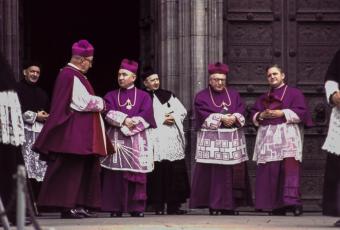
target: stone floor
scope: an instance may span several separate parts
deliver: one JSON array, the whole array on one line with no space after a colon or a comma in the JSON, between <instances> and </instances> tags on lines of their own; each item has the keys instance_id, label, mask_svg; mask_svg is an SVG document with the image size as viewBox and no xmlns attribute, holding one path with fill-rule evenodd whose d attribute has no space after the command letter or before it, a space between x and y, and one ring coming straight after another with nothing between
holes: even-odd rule
<instances>
[{"instance_id":1,"label":"stone floor","mask_svg":"<svg viewBox=\"0 0 340 230\"><path fill-rule=\"evenodd\" d=\"M305 212L303 216L297 217L291 215L283 216L269 216L265 213L251 212L242 212L236 216L210 216L205 213L198 213L192 210L188 215L180 216L171 216L167 215L159 216L147 212L144 218L132 218L127 215L120 218L110 218L108 213L100 213L98 218L73 220L67 219L60 219L58 213L48 214L44 214L37 219L44 230L109 230L113 229L118 230L199 230L207 229L212 230L228 229L233 230L254 230L267 229L280 230L289 230L308 229L312 230L321 229L337 229L332 225L340 218L322 216L321 213L309 212ZM31 226L25 229L33 229Z\"/></svg>"}]
</instances>

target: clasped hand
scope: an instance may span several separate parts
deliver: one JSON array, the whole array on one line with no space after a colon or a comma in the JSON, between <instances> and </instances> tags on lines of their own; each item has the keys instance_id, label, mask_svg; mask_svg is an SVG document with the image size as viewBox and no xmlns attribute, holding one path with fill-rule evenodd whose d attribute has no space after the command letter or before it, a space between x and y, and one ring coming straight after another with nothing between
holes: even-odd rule
<instances>
[{"instance_id":1,"label":"clasped hand","mask_svg":"<svg viewBox=\"0 0 340 230\"><path fill-rule=\"evenodd\" d=\"M163 123L163 124L171 126L172 125L175 123L175 119L174 118L171 114L167 114L165 115L165 119Z\"/></svg>"},{"instance_id":2,"label":"clasped hand","mask_svg":"<svg viewBox=\"0 0 340 230\"><path fill-rule=\"evenodd\" d=\"M46 112L42 110L43 111L38 111L37 114L37 119L36 117L37 121L41 122L45 122L49 116L50 115Z\"/></svg>"},{"instance_id":3,"label":"clasped hand","mask_svg":"<svg viewBox=\"0 0 340 230\"><path fill-rule=\"evenodd\" d=\"M340 91L337 91L337 92L333 94L331 99L335 106L338 106L336 107L340 108Z\"/></svg>"},{"instance_id":4,"label":"clasped hand","mask_svg":"<svg viewBox=\"0 0 340 230\"><path fill-rule=\"evenodd\" d=\"M133 129L134 128L136 124L133 120L132 118L126 118L124 121L124 125L128 127L129 129Z\"/></svg>"},{"instance_id":5,"label":"clasped hand","mask_svg":"<svg viewBox=\"0 0 340 230\"><path fill-rule=\"evenodd\" d=\"M227 115L223 115L221 119L221 123L222 122L224 126L229 127L231 127L236 121L236 117L234 115L230 114L225 114Z\"/></svg>"},{"instance_id":6,"label":"clasped hand","mask_svg":"<svg viewBox=\"0 0 340 230\"><path fill-rule=\"evenodd\" d=\"M284 116L284 113L280 110L273 110L268 109L264 110L264 111L260 113L259 118L262 119L269 119L278 118Z\"/></svg>"}]
</instances>

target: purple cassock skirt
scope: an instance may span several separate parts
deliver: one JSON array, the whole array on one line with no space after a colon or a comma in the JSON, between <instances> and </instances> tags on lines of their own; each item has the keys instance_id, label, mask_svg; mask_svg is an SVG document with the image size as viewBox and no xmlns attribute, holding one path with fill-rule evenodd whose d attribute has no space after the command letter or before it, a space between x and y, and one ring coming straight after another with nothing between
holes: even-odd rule
<instances>
[{"instance_id":1,"label":"purple cassock skirt","mask_svg":"<svg viewBox=\"0 0 340 230\"><path fill-rule=\"evenodd\" d=\"M102 193L102 211L117 212L144 212L146 204L146 174L142 173L126 172L120 171L110 170L103 168Z\"/></svg>"},{"instance_id":2,"label":"purple cassock skirt","mask_svg":"<svg viewBox=\"0 0 340 230\"><path fill-rule=\"evenodd\" d=\"M101 205L100 182L100 176L101 168L99 158L93 155L87 156L83 156L77 155L57 153L53 155L53 160L48 161L48 167L38 199L38 204L41 206L60 208L62 210L78 207L79 206L94 209L99 209Z\"/></svg>"},{"instance_id":3,"label":"purple cassock skirt","mask_svg":"<svg viewBox=\"0 0 340 230\"><path fill-rule=\"evenodd\" d=\"M323 215L334 216L340 216L340 161L340 156L338 156L334 154L328 153L326 164L324 183L323 194L323 205L322 203L323 211Z\"/></svg>"},{"instance_id":4,"label":"purple cassock skirt","mask_svg":"<svg viewBox=\"0 0 340 230\"><path fill-rule=\"evenodd\" d=\"M220 210L233 210L240 205L252 205L251 195L247 171L246 163L242 163L235 165L222 165L214 164L196 163L195 170L192 182L192 190L190 200L190 208L208 208Z\"/></svg>"},{"instance_id":5,"label":"purple cassock skirt","mask_svg":"<svg viewBox=\"0 0 340 230\"><path fill-rule=\"evenodd\" d=\"M301 205L300 180L301 164L293 158L285 158L284 160L278 161L268 162L264 164L258 164L256 172L256 181L255 204L255 208L259 210L267 211L271 211L274 209L295 205Z\"/></svg>"}]
</instances>

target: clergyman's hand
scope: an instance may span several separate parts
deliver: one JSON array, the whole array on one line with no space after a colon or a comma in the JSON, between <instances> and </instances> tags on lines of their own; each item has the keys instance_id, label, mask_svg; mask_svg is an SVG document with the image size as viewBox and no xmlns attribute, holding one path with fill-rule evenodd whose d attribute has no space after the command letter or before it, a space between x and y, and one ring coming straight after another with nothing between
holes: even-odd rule
<instances>
[{"instance_id":1,"label":"clergyman's hand","mask_svg":"<svg viewBox=\"0 0 340 230\"><path fill-rule=\"evenodd\" d=\"M175 119L174 118L171 114L167 114L165 115L165 119L163 123L163 124L171 126L172 125L175 123Z\"/></svg>"},{"instance_id":2,"label":"clergyman's hand","mask_svg":"<svg viewBox=\"0 0 340 230\"><path fill-rule=\"evenodd\" d=\"M222 122L224 126L229 127L231 127L236 121L236 117L234 115L230 114L225 114L227 115L223 115L221 119Z\"/></svg>"},{"instance_id":3,"label":"clergyman's hand","mask_svg":"<svg viewBox=\"0 0 340 230\"><path fill-rule=\"evenodd\" d=\"M41 122L45 122L49 116L49 114L47 112L43 111L38 111L37 114L37 119L36 117L37 121Z\"/></svg>"},{"instance_id":4,"label":"clergyman's hand","mask_svg":"<svg viewBox=\"0 0 340 230\"><path fill-rule=\"evenodd\" d=\"M335 106L340 107L340 91L337 91L337 92L333 94L331 98L332 102Z\"/></svg>"},{"instance_id":5,"label":"clergyman's hand","mask_svg":"<svg viewBox=\"0 0 340 230\"><path fill-rule=\"evenodd\" d=\"M267 109L265 110L259 114L259 118L262 119L270 119L282 117L284 116L284 112L283 114L282 110L271 110Z\"/></svg>"},{"instance_id":6,"label":"clergyman's hand","mask_svg":"<svg viewBox=\"0 0 340 230\"><path fill-rule=\"evenodd\" d=\"M125 119L123 124L129 128L130 129L134 128L135 124L131 118L127 118Z\"/></svg>"}]
</instances>

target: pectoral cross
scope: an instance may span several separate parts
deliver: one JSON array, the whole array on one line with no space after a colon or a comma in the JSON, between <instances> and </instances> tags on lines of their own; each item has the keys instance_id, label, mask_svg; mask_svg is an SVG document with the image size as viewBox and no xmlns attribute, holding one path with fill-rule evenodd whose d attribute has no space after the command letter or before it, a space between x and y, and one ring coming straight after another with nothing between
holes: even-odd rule
<instances>
[{"instance_id":1,"label":"pectoral cross","mask_svg":"<svg viewBox=\"0 0 340 230\"><path fill-rule=\"evenodd\" d=\"M222 102L222 112L220 113L225 114L229 113L228 112L228 109L225 102Z\"/></svg>"},{"instance_id":2,"label":"pectoral cross","mask_svg":"<svg viewBox=\"0 0 340 230\"><path fill-rule=\"evenodd\" d=\"M129 98L126 102L126 109L130 110L131 108L132 110L132 104Z\"/></svg>"}]
</instances>

